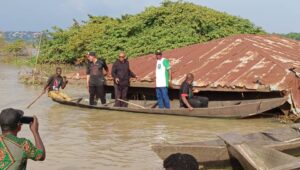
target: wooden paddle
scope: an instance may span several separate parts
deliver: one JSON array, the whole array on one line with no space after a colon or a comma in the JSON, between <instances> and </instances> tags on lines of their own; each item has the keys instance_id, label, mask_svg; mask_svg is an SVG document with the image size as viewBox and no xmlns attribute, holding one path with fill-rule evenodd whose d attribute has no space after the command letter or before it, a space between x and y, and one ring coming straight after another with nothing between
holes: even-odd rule
<instances>
[{"instance_id":1,"label":"wooden paddle","mask_svg":"<svg viewBox=\"0 0 300 170\"><path fill-rule=\"evenodd\" d=\"M26 107L26 109L29 109L43 94L45 94L44 90L39 96Z\"/></svg>"},{"instance_id":2,"label":"wooden paddle","mask_svg":"<svg viewBox=\"0 0 300 170\"><path fill-rule=\"evenodd\" d=\"M116 99L118 100L125 103L135 106L141 108L146 109L146 108L140 105L130 102L120 99Z\"/></svg>"},{"instance_id":3,"label":"wooden paddle","mask_svg":"<svg viewBox=\"0 0 300 170\"><path fill-rule=\"evenodd\" d=\"M109 106L107 105L111 104L115 102L114 100L112 101L111 101L107 103L102 105L103 106Z\"/></svg>"},{"instance_id":4,"label":"wooden paddle","mask_svg":"<svg viewBox=\"0 0 300 170\"><path fill-rule=\"evenodd\" d=\"M158 102L154 103L151 107L152 108L156 108L158 106Z\"/></svg>"},{"instance_id":5,"label":"wooden paddle","mask_svg":"<svg viewBox=\"0 0 300 170\"><path fill-rule=\"evenodd\" d=\"M76 104L79 104L82 100L84 98L74 98L76 99L71 99L70 102L76 102Z\"/></svg>"}]
</instances>

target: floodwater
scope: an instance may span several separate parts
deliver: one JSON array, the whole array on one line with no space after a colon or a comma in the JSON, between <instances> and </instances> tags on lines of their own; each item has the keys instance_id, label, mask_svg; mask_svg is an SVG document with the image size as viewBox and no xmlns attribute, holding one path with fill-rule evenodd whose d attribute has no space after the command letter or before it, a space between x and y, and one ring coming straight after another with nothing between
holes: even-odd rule
<instances>
[{"instance_id":1,"label":"floodwater","mask_svg":"<svg viewBox=\"0 0 300 170\"><path fill-rule=\"evenodd\" d=\"M69 106L64 106L53 102L44 96L39 100L29 109L25 109L28 104L41 93L43 87L38 87L26 86L18 82L18 75L19 69L8 65L0 64L0 109L11 107L20 109L24 109L26 115L36 115L39 120L40 126L39 130L45 145L47 152L47 159L43 162L36 162L29 160L27 168L31 170L80 170L84 169L93 170L116 170L120 169L124 170L162 170L162 161L151 149L151 143L164 142L174 143L185 142L192 142L216 138L216 135L226 132L248 133L276 127L284 126L274 118L239 120L209 119L173 116L153 115L108 111L81 109ZM87 96L87 90L76 87L70 86L64 91L73 96ZM29 129L27 125L23 125L23 131L18 135L21 137L26 137L34 141Z\"/></svg>"}]
</instances>

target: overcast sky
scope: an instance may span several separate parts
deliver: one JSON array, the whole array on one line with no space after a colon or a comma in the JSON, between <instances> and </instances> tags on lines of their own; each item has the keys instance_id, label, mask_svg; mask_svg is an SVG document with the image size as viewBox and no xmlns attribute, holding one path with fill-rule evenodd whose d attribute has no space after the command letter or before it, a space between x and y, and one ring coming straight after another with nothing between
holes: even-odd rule
<instances>
[{"instance_id":1,"label":"overcast sky","mask_svg":"<svg viewBox=\"0 0 300 170\"><path fill-rule=\"evenodd\" d=\"M65 28L72 24L73 17L79 21L87 19L87 14L98 15L104 15L117 17L127 13L132 14L138 13L144 10L145 7L153 5L158 6L163 0L0 0L0 31L39 31L49 29L53 26L57 26ZM300 0L185 0L191 2L192 2L234 15L251 20L255 25L263 27L267 31L271 33L275 32L277 33L300 32Z\"/></svg>"}]
</instances>

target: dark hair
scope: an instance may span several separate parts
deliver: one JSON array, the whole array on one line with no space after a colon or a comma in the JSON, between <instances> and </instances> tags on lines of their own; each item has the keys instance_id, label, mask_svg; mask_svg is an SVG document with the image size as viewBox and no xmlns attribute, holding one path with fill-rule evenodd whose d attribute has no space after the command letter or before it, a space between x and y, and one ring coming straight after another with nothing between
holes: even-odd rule
<instances>
[{"instance_id":1,"label":"dark hair","mask_svg":"<svg viewBox=\"0 0 300 170\"><path fill-rule=\"evenodd\" d=\"M57 71L58 70L62 70L62 68L61 67L57 67L56 70Z\"/></svg>"},{"instance_id":2,"label":"dark hair","mask_svg":"<svg viewBox=\"0 0 300 170\"><path fill-rule=\"evenodd\" d=\"M173 170L199 170L199 166L197 160L191 155L187 154L175 153L177 154L173 154L166 158L163 163L164 168L169 168Z\"/></svg>"},{"instance_id":3,"label":"dark hair","mask_svg":"<svg viewBox=\"0 0 300 170\"><path fill-rule=\"evenodd\" d=\"M192 73L188 73L186 76L186 80L194 80L194 75Z\"/></svg>"},{"instance_id":4,"label":"dark hair","mask_svg":"<svg viewBox=\"0 0 300 170\"><path fill-rule=\"evenodd\" d=\"M162 55L162 51L159 49L155 51L155 54L158 55Z\"/></svg>"},{"instance_id":5,"label":"dark hair","mask_svg":"<svg viewBox=\"0 0 300 170\"><path fill-rule=\"evenodd\" d=\"M87 55L91 56L96 57L96 52L92 51L90 52L88 52Z\"/></svg>"},{"instance_id":6,"label":"dark hair","mask_svg":"<svg viewBox=\"0 0 300 170\"><path fill-rule=\"evenodd\" d=\"M16 130L18 127L19 122L20 124L20 120L24 113L22 110L15 109L11 108L7 108L7 109L2 110L0 116L0 120L1 130L4 131Z\"/></svg>"}]
</instances>

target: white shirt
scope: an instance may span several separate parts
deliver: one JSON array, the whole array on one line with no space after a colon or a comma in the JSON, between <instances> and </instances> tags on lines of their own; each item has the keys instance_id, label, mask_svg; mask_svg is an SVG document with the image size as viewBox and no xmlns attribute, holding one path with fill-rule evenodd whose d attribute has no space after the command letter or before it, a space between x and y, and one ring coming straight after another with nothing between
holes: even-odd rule
<instances>
[{"instance_id":1,"label":"white shirt","mask_svg":"<svg viewBox=\"0 0 300 170\"><path fill-rule=\"evenodd\" d=\"M169 72L170 66L169 62L166 58L162 58L159 60L157 60L156 67L156 87L168 87L169 81L168 83L169 79Z\"/></svg>"}]
</instances>

